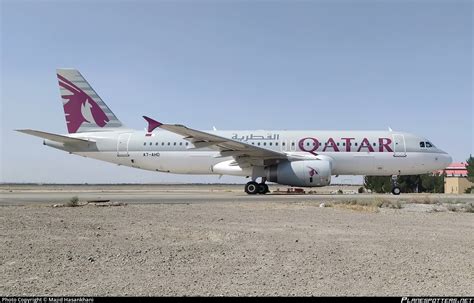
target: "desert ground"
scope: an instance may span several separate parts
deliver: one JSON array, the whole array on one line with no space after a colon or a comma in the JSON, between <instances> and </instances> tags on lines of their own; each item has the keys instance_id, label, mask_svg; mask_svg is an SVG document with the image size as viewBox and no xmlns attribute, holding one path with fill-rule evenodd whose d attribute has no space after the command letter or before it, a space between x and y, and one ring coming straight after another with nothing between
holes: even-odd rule
<instances>
[{"instance_id":1,"label":"desert ground","mask_svg":"<svg viewBox=\"0 0 474 303\"><path fill-rule=\"evenodd\" d=\"M211 295L326 295L465 296L474 294L474 214L472 210L474 195L447 196L437 195L357 195L353 194L331 195L331 191L317 195L270 195L249 197L241 193L242 187L170 186L157 188L95 187L39 186L26 187L0 186L0 295L72 295L77 296L126 295L152 296ZM64 207L73 195L80 197L76 207ZM86 202L108 198L109 202Z\"/></svg>"}]
</instances>

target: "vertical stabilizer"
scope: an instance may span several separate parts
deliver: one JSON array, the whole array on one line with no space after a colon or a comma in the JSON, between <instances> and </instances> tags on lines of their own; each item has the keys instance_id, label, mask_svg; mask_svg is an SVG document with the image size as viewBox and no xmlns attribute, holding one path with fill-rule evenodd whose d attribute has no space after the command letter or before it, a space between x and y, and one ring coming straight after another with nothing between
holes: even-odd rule
<instances>
[{"instance_id":1,"label":"vertical stabilizer","mask_svg":"<svg viewBox=\"0 0 474 303\"><path fill-rule=\"evenodd\" d=\"M68 132L71 133L112 130L115 128L123 127L123 125L80 73L77 69L57 69L57 74L64 110Z\"/></svg>"}]
</instances>

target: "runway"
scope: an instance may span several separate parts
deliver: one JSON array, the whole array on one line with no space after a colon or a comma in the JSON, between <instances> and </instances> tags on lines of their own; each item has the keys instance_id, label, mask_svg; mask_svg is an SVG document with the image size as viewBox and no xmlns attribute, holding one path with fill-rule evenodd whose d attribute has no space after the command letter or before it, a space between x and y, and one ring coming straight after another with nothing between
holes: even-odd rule
<instances>
[{"instance_id":1,"label":"runway","mask_svg":"<svg viewBox=\"0 0 474 303\"><path fill-rule=\"evenodd\" d=\"M392 200L397 200L401 202L409 202L414 199L427 196L431 199L443 202L474 202L474 195L416 194L403 194L396 196L389 194L355 194L353 188L347 187L344 194L336 194L338 187L317 189L315 194L277 194L273 193L265 195L248 195L244 193L241 185L220 185L216 186L208 185L167 185L145 186L83 186L57 185L53 186L40 186L30 187L20 186L0 187L0 205L18 205L63 203L68 201L76 195L80 201L107 200L131 204L184 204L222 202L230 203L237 202L256 202L260 201L271 202L296 202L309 201L318 202L335 201L351 199L364 200L371 200L377 197ZM269 188L274 191L276 187Z\"/></svg>"}]
</instances>

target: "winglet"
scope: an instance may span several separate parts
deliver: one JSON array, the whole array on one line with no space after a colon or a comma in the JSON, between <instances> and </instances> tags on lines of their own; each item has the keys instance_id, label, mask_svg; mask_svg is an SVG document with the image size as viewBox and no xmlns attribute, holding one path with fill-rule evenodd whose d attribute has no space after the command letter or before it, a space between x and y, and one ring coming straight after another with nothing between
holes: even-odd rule
<instances>
[{"instance_id":1,"label":"winglet","mask_svg":"<svg viewBox=\"0 0 474 303\"><path fill-rule=\"evenodd\" d=\"M151 132L158 127L159 127L163 124L153 119L146 116L143 116L143 117L148 123L148 132Z\"/></svg>"}]
</instances>

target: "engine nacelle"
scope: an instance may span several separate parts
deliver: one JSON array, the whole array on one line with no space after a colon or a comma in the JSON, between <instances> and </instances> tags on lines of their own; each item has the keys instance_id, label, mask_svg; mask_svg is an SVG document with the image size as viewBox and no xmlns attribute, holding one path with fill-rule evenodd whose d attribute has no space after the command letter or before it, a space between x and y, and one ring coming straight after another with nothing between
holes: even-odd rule
<instances>
[{"instance_id":1,"label":"engine nacelle","mask_svg":"<svg viewBox=\"0 0 474 303\"><path fill-rule=\"evenodd\" d=\"M265 169L267 180L269 181L285 185L307 187L317 187L329 185L331 178L331 165L330 161L322 160L304 160L300 161L291 161L280 163L277 165L271 166Z\"/></svg>"},{"instance_id":2,"label":"engine nacelle","mask_svg":"<svg viewBox=\"0 0 474 303\"><path fill-rule=\"evenodd\" d=\"M252 176L252 169L250 168L241 168L235 160L228 160L219 163L211 167L211 171L216 174L225 175L246 176Z\"/></svg>"}]
</instances>

